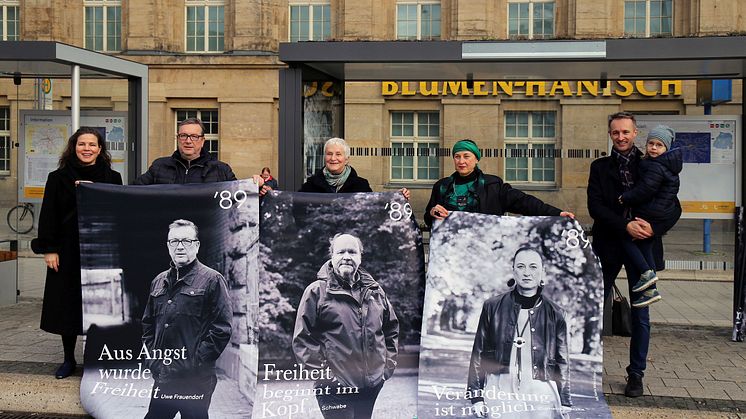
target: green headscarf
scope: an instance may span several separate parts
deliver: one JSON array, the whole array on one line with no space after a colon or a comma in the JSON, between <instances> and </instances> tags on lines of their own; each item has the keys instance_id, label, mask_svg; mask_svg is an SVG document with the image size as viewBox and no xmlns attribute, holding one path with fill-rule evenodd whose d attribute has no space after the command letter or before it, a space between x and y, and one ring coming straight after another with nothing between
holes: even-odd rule
<instances>
[{"instance_id":1,"label":"green headscarf","mask_svg":"<svg viewBox=\"0 0 746 419\"><path fill-rule=\"evenodd\" d=\"M469 139L464 139L455 143L452 149L452 155L454 155L458 152L464 151L468 151L472 153L476 156L477 160L481 160L481 154L475 142Z\"/></svg>"}]
</instances>

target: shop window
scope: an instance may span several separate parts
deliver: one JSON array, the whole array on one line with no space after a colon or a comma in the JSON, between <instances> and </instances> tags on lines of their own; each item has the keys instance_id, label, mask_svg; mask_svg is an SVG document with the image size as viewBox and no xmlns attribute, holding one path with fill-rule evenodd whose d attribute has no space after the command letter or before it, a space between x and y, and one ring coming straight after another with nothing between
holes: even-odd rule
<instances>
[{"instance_id":1,"label":"shop window","mask_svg":"<svg viewBox=\"0 0 746 419\"><path fill-rule=\"evenodd\" d=\"M505 180L510 182L552 185L556 184L556 169L555 165L556 149L556 112L505 112Z\"/></svg>"},{"instance_id":2,"label":"shop window","mask_svg":"<svg viewBox=\"0 0 746 419\"><path fill-rule=\"evenodd\" d=\"M513 39L517 38L534 39L554 38L555 18L555 1L536 0L530 1L517 1L509 0L508 5L508 36Z\"/></svg>"},{"instance_id":3,"label":"shop window","mask_svg":"<svg viewBox=\"0 0 746 419\"><path fill-rule=\"evenodd\" d=\"M397 4L397 23L396 38L402 40L439 40L441 37L441 6L440 1L399 1Z\"/></svg>"},{"instance_id":4,"label":"shop window","mask_svg":"<svg viewBox=\"0 0 746 419\"><path fill-rule=\"evenodd\" d=\"M19 40L19 17L20 9L18 0L0 0L0 24L2 25L1 32L2 37L0 40L7 41L15 41Z\"/></svg>"},{"instance_id":5,"label":"shop window","mask_svg":"<svg viewBox=\"0 0 746 419\"><path fill-rule=\"evenodd\" d=\"M440 142L440 127L439 112L391 112L391 181L432 181L440 178L440 166L437 152Z\"/></svg>"},{"instance_id":6,"label":"shop window","mask_svg":"<svg viewBox=\"0 0 746 419\"><path fill-rule=\"evenodd\" d=\"M92 50L104 52L121 51L121 12L122 14L121 0L84 0L84 32L85 48Z\"/></svg>"},{"instance_id":7,"label":"shop window","mask_svg":"<svg viewBox=\"0 0 746 419\"><path fill-rule=\"evenodd\" d=\"M673 8L672 0L633 0L624 2L625 7L624 12L624 31L626 36L635 37L650 37L673 36L673 30L672 28Z\"/></svg>"},{"instance_id":8,"label":"shop window","mask_svg":"<svg viewBox=\"0 0 746 419\"><path fill-rule=\"evenodd\" d=\"M291 2L289 6L289 38L290 42L307 41L323 41L329 39L331 35L331 7L328 1L318 3L316 2L306 2L298 4Z\"/></svg>"},{"instance_id":9,"label":"shop window","mask_svg":"<svg viewBox=\"0 0 746 419\"><path fill-rule=\"evenodd\" d=\"M186 52L222 52L224 49L224 0L186 0Z\"/></svg>"}]
</instances>

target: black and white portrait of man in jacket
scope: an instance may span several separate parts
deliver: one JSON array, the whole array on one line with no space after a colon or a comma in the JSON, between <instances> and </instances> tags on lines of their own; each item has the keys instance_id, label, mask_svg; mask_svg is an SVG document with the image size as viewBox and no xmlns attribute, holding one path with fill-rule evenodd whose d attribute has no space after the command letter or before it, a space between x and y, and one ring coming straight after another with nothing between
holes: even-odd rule
<instances>
[{"instance_id":1,"label":"black and white portrait of man in jacket","mask_svg":"<svg viewBox=\"0 0 746 419\"><path fill-rule=\"evenodd\" d=\"M486 300L482 309L474 341L469 368L467 390L471 397L476 417L489 417L494 406L509 417L554 418L562 418L571 405L569 379L568 333L564 312L557 304L542 296L545 278L544 262L541 254L531 247L523 246L516 251L513 258L513 278L508 282L515 287L510 291ZM506 402L499 394L517 394L530 395L508 410L503 406L496 406Z\"/></svg>"},{"instance_id":2,"label":"black and white portrait of man in jacket","mask_svg":"<svg viewBox=\"0 0 746 419\"><path fill-rule=\"evenodd\" d=\"M232 331L231 323L232 313L226 280L220 273L202 264L197 258L200 246L197 226L189 220L178 219L170 224L166 243L171 258L170 267L156 276L152 283L142 320L143 330L143 346L154 353L158 350L183 351L181 355L167 362L156 359L150 365L155 384L146 419L173 418L179 411L182 418L207 418L211 399L217 383L215 363L229 342Z\"/></svg>"},{"instance_id":3,"label":"black and white portrait of man in jacket","mask_svg":"<svg viewBox=\"0 0 746 419\"><path fill-rule=\"evenodd\" d=\"M292 347L298 363L306 367L316 369L329 369L331 378L316 381L316 388L329 387L331 391L317 392L316 397L324 418L370 419L378 395L387 379L392 376L397 364L399 322L385 292L376 280L361 267L363 245L358 237L348 234L337 234L330 241L330 259L323 264L317 275L317 279L306 288L299 303L292 342Z\"/></svg>"}]
</instances>

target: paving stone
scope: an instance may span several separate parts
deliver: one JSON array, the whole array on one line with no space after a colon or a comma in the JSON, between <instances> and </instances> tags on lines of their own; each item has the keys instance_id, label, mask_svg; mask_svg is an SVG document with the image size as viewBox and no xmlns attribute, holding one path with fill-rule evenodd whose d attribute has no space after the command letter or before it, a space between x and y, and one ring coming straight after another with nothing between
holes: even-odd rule
<instances>
[{"instance_id":1,"label":"paving stone","mask_svg":"<svg viewBox=\"0 0 746 419\"><path fill-rule=\"evenodd\" d=\"M684 379L694 379L698 380L713 379L709 372L700 371L694 372L687 369L679 369L675 371L677 378Z\"/></svg>"},{"instance_id":2,"label":"paving stone","mask_svg":"<svg viewBox=\"0 0 746 419\"><path fill-rule=\"evenodd\" d=\"M745 401L746 401L746 390L736 390L738 391L730 390L726 389L725 391L729 396L732 400Z\"/></svg>"},{"instance_id":3,"label":"paving stone","mask_svg":"<svg viewBox=\"0 0 746 419\"><path fill-rule=\"evenodd\" d=\"M699 382L699 381L692 379L681 379L667 378L663 378L664 385L670 387L700 388L701 389L703 388Z\"/></svg>"},{"instance_id":4,"label":"paving stone","mask_svg":"<svg viewBox=\"0 0 746 419\"><path fill-rule=\"evenodd\" d=\"M647 385L648 388L651 395L656 396L686 397L690 396L686 389L682 387L679 388L675 387L669 387L662 385Z\"/></svg>"},{"instance_id":5,"label":"paving stone","mask_svg":"<svg viewBox=\"0 0 746 419\"><path fill-rule=\"evenodd\" d=\"M728 381L704 381L700 380L700 384L706 389L713 389L711 390L719 389L724 390L727 392L738 392L742 390L737 383Z\"/></svg>"},{"instance_id":6,"label":"paving stone","mask_svg":"<svg viewBox=\"0 0 746 419\"><path fill-rule=\"evenodd\" d=\"M714 389L698 388L691 386L686 388L689 393L691 397L696 398L706 399L729 400L731 399L729 395L722 389Z\"/></svg>"}]
</instances>

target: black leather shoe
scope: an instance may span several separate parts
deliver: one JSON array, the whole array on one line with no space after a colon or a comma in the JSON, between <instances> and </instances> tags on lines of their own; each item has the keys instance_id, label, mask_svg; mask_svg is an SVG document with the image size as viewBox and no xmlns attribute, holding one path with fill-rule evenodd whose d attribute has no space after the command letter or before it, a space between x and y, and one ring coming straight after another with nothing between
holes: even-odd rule
<instances>
[{"instance_id":1,"label":"black leather shoe","mask_svg":"<svg viewBox=\"0 0 746 419\"><path fill-rule=\"evenodd\" d=\"M639 397L643 395L644 390L643 388L642 377L636 374L631 373L627 378L626 376L627 382L625 389L625 397Z\"/></svg>"},{"instance_id":2,"label":"black leather shoe","mask_svg":"<svg viewBox=\"0 0 746 419\"><path fill-rule=\"evenodd\" d=\"M62 379L67 377L71 375L75 372L76 368L76 361L64 361L56 371L55 376L58 379Z\"/></svg>"}]
</instances>

